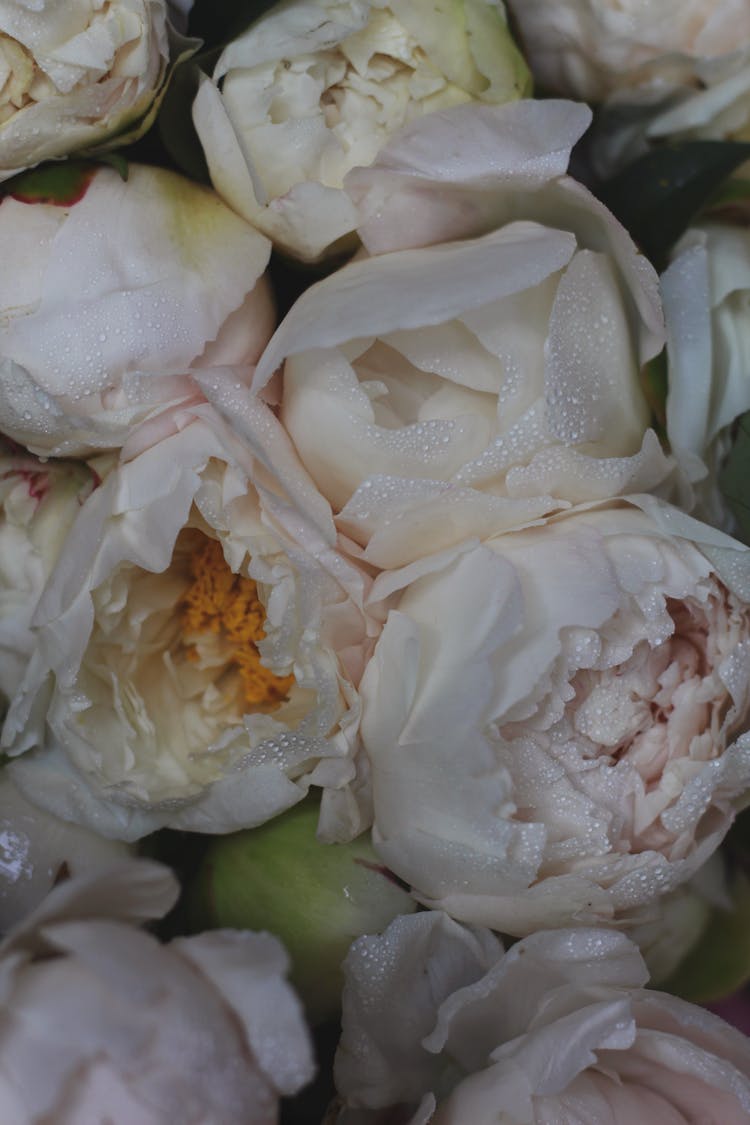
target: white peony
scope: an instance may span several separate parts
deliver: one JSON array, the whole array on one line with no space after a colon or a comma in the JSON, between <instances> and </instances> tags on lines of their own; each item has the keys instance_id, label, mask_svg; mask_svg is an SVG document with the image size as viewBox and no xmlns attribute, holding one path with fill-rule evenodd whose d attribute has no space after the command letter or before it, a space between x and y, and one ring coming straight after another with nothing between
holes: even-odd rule
<instances>
[{"instance_id":1,"label":"white peony","mask_svg":"<svg viewBox=\"0 0 750 1125\"><path fill-rule=\"evenodd\" d=\"M106 1121L114 1125L162 1125L171 1119L190 1125L271 1125L278 1120L279 1095L293 1093L311 1079L314 1068L311 1045L298 1001L284 978L289 964L282 946L272 935L225 930L175 940L165 946L135 925L166 914L179 893L172 874L161 865L140 861L72 880L55 888L31 916L10 933L0 947L3 990L0 1002L0 1116L6 1125L73 1125Z\"/></svg>"},{"instance_id":2,"label":"white peony","mask_svg":"<svg viewBox=\"0 0 750 1125\"><path fill-rule=\"evenodd\" d=\"M609 175L654 144L666 140L717 139L750 139L750 7L746 0L554 0L509 0L535 77L545 91L604 104L590 150L600 175Z\"/></svg>"},{"instance_id":3,"label":"white peony","mask_svg":"<svg viewBox=\"0 0 750 1125\"><path fill-rule=\"evenodd\" d=\"M732 520L718 486L719 473L732 441L732 423L750 408L750 233L741 227L709 222L689 230L673 250L673 260L661 279L667 321L669 390L667 400L667 433L674 454L694 489L694 512L708 522L731 528Z\"/></svg>"},{"instance_id":4,"label":"white peony","mask_svg":"<svg viewBox=\"0 0 750 1125\"><path fill-rule=\"evenodd\" d=\"M664 334L656 275L611 214L578 183L562 175L572 143L588 122L588 110L567 103L522 103L501 107L464 107L423 120L356 179L366 243L377 255L351 263L307 290L292 308L258 363L254 385L259 390L283 362L281 417L308 471L336 511L338 527L364 549L366 560L388 568L473 535L517 526L573 503L656 487L672 470L649 426L649 409L640 384L640 366L662 348ZM419 209L424 221L416 227L421 243L456 236L464 240L392 252L393 242L409 239L409 217Z\"/></svg>"},{"instance_id":5,"label":"white peony","mask_svg":"<svg viewBox=\"0 0 750 1125\"><path fill-rule=\"evenodd\" d=\"M543 0L509 0L535 75L541 86L548 92L595 102L616 91L649 83L664 86L700 60L725 55L750 42L750 10L745 0L557 0L553 5Z\"/></svg>"},{"instance_id":6,"label":"white peony","mask_svg":"<svg viewBox=\"0 0 750 1125\"><path fill-rule=\"evenodd\" d=\"M311 784L325 788L320 830L330 839L356 835L367 824L367 805L357 767L359 700L356 687L378 626L361 608L370 579L340 555L328 507L304 473L277 419L230 374L202 381L202 388L217 404L180 408L137 430L124 451L125 459L85 501L35 612L33 654L21 686L12 701L1 738L8 754L24 756L7 767L30 799L54 813L115 838L134 839L164 825L198 831L225 832L258 824L302 799Z\"/></svg>"},{"instance_id":7,"label":"white peony","mask_svg":"<svg viewBox=\"0 0 750 1125\"><path fill-rule=\"evenodd\" d=\"M507 29L501 0L456 0L450 6L427 0L287 0L266 13L222 52L211 79L203 78L192 112L215 189L234 209L265 232L279 248L296 257L311 261L340 246L356 225L355 211L341 188L346 174L354 166L370 164L389 137L407 122L440 109L470 101L501 103L528 93L529 73Z\"/></svg>"},{"instance_id":8,"label":"white peony","mask_svg":"<svg viewBox=\"0 0 750 1125\"><path fill-rule=\"evenodd\" d=\"M644 911L695 873L716 849L750 790L750 550L648 495L575 510L526 529L470 541L376 578L371 598L387 598L392 608L360 687L363 701L362 735L372 770L375 846L387 866L411 885L418 898L459 918L516 935L561 924L644 923Z\"/></svg>"},{"instance_id":9,"label":"white peony","mask_svg":"<svg viewBox=\"0 0 750 1125\"><path fill-rule=\"evenodd\" d=\"M603 106L592 134L590 148L593 165L600 176L608 177L658 144L703 140L750 142L750 31L729 54L693 60L675 66L671 58L665 61L665 77L634 89L626 88L611 96ZM673 65L675 75L668 77Z\"/></svg>"},{"instance_id":10,"label":"white peony","mask_svg":"<svg viewBox=\"0 0 750 1125\"><path fill-rule=\"evenodd\" d=\"M132 165L126 183L109 167L81 173L68 202L36 202L24 193L23 184L0 202L0 238L4 259L15 264L0 277L0 430L42 455L78 454L120 446L135 423L199 394L191 374L205 367L231 365L245 378L273 330L273 312L269 286L263 275L271 249L268 241L230 211L210 190L161 169Z\"/></svg>"},{"instance_id":11,"label":"white peony","mask_svg":"<svg viewBox=\"0 0 750 1125\"><path fill-rule=\"evenodd\" d=\"M98 835L54 817L28 802L14 784L7 771L0 773L0 933L4 933L38 906L41 901L56 883L69 877L81 875L123 861L130 852L124 843L104 839Z\"/></svg>"},{"instance_id":12,"label":"white peony","mask_svg":"<svg viewBox=\"0 0 750 1125\"><path fill-rule=\"evenodd\" d=\"M98 146L122 133L122 144L143 132L155 115L158 96L167 80L171 55L179 53L179 44L170 41L165 0L35 0L1 0L0 5L0 182L47 159Z\"/></svg>"},{"instance_id":13,"label":"white peony","mask_svg":"<svg viewBox=\"0 0 750 1125\"><path fill-rule=\"evenodd\" d=\"M0 438L0 703L5 707L19 685L33 646L30 624L37 602L81 505L96 485L98 475L83 462L63 461L42 461L11 443Z\"/></svg>"},{"instance_id":14,"label":"white peony","mask_svg":"<svg viewBox=\"0 0 750 1125\"><path fill-rule=\"evenodd\" d=\"M336 1125L380 1125L397 1120L405 1125L597 1125L639 1122L643 1125L680 1125L689 1121L710 1125L742 1125L750 1115L750 1041L719 1018L675 997L643 988L649 976L635 946L622 934L594 929L553 931L532 935L505 951L490 931L465 929L436 911L394 920L382 936L365 936L354 943L345 963L343 1032L334 1069L343 1104Z\"/></svg>"}]
</instances>

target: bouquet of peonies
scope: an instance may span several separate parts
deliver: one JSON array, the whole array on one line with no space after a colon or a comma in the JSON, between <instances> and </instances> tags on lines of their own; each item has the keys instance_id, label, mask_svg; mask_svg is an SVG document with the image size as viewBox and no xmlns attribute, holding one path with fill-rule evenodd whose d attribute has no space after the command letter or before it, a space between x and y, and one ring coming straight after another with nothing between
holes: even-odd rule
<instances>
[{"instance_id":1,"label":"bouquet of peonies","mask_svg":"<svg viewBox=\"0 0 750 1125\"><path fill-rule=\"evenodd\" d=\"M750 0L289 0L240 4L154 0L0 0L0 978L0 1123L11 1125L602 1125L610 1123L741 1125L750 1110L750 782Z\"/></svg>"}]
</instances>

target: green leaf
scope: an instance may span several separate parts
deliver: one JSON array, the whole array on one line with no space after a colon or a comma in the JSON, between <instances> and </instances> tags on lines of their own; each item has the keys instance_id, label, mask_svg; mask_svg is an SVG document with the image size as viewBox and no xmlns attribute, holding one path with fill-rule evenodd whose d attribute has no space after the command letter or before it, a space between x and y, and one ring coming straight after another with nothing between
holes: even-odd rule
<instances>
[{"instance_id":1,"label":"green leaf","mask_svg":"<svg viewBox=\"0 0 750 1125\"><path fill-rule=\"evenodd\" d=\"M662 985L663 989L695 1003L708 1003L730 995L750 980L750 880L741 870L734 875L730 890L733 906L731 910L715 909L702 936L670 979Z\"/></svg>"},{"instance_id":2,"label":"green leaf","mask_svg":"<svg viewBox=\"0 0 750 1125\"><path fill-rule=\"evenodd\" d=\"M636 242L659 270L666 266L670 249L734 170L750 157L750 143L714 141L693 141L658 148L646 154L603 185L599 196L629 231Z\"/></svg>"},{"instance_id":3,"label":"green leaf","mask_svg":"<svg viewBox=\"0 0 750 1125\"><path fill-rule=\"evenodd\" d=\"M750 545L750 411L741 416L736 424L736 436L730 453L719 476L719 487L737 521L738 528L737 537Z\"/></svg>"}]
</instances>

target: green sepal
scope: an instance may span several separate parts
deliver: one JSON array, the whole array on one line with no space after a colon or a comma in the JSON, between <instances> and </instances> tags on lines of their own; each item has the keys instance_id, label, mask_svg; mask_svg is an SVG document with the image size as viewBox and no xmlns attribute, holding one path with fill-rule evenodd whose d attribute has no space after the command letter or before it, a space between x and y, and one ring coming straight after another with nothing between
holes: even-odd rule
<instances>
[{"instance_id":1,"label":"green sepal","mask_svg":"<svg viewBox=\"0 0 750 1125\"><path fill-rule=\"evenodd\" d=\"M93 177L97 170L98 165L91 160L67 160L47 162L13 177L1 185L0 195L12 197L22 202L32 204L36 203L60 206L71 206L83 198Z\"/></svg>"}]
</instances>

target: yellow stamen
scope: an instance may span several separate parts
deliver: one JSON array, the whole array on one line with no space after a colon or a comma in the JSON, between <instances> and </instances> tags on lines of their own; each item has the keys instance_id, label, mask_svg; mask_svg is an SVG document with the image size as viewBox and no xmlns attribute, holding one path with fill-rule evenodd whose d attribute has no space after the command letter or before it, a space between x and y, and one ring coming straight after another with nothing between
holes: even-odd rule
<instances>
[{"instance_id":1,"label":"yellow stamen","mask_svg":"<svg viewBox=\"0 0 750 1125\"><path fill-rule=\"evenodd\" d=\"M236 666L243 688L245 701L251 709L260 710L279 705L285 700L294 681L294 676L279 677L262 665L257 643L264 637L265 614L254 580L233 573L225 561L220 542L207 538L192 552L189 565L193 581L182 600L181 609L185 631L189 633L211 633L220 635L231 650L231 660ZM188 654L197 660L197 653L194 649Z\"/></svg>"}]
</instances>

